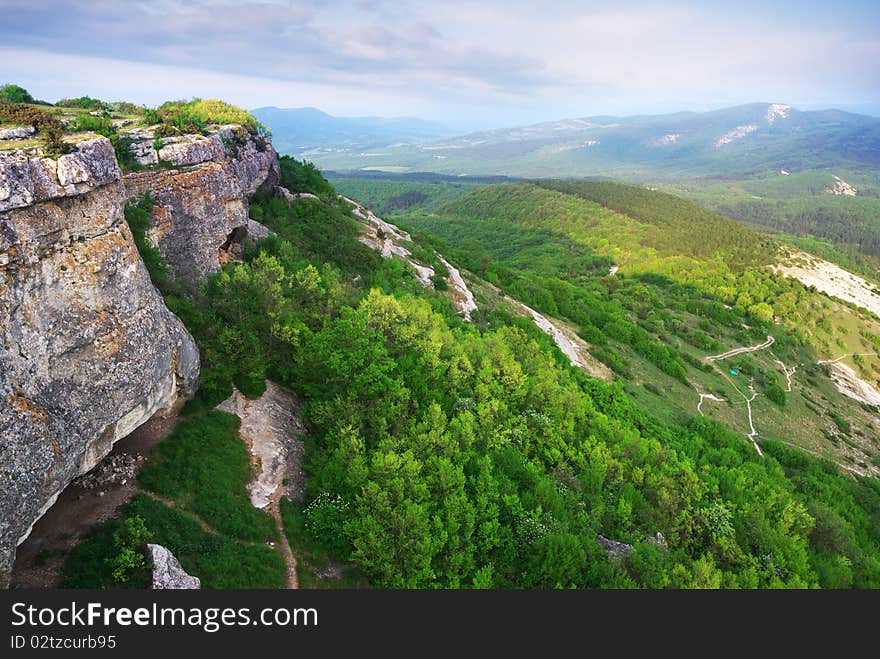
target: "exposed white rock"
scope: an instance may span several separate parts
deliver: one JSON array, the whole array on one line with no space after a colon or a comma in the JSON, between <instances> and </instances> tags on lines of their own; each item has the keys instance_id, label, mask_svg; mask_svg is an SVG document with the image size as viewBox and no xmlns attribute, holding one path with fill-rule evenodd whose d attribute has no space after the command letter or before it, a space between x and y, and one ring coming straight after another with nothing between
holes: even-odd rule
<instances>
[{"instance_id":1,"label":"exposed white rock","mask_svg":"<svg viewBox=\"0 0 880 659\"><path fill-rule=\"evenodd\" d=\"M768 107L767 114L767 120L769 124L773 124L776 119L783 119L787 118L791 109L791 106L784 104L772 104Z\"/></svg>"},{"instance_id":2,"label":"exposed white rock","mask_svg":"<svg viewBox=\"0 0 880 659\"><path fill-rule=\"evenodd\" d=\"M835 175L833 177L835 180L834 184L825 189L825 194L847 196L857 196L857 189L853 186L839 177Z\"/></svg>"},{"instance_id":3,"label":"exposed white rock","mask_svg":"<svg viewBox=\"0 0 880 659\"><path fill-rule=\"evenodd\" d=\"M22 126L18 127L13 127L4 129L0 129L0 140L4 140L23 139L34 135L36 131L33 126Z\"/></svg>"},{"instance_id":4,"label":"exposed white rock","mask_svg":"<svg viewBox=\"0 0 880 659\"><path fill-rule=\"evenodd\" d=\"M247 233L250 238L255 241L261 240L271 235L275 235L273 232L263 225L255 220L249 219L247 227Z\"/></svg>"},{"instance_id":5,"label":"exposed white rock","mask_svg":"<svg viewBox=\"0 0 880 659\"><path fill-rule=\"evenodd\" d=\"M662 136L656 139L654 143L661 145L667 145L676 143L680 137L680 134L675 133L671 133Z\"/></svg>"},{"instance_id":6,"label":"exposed white rock","mask_svg":"<svg viewBox=\"0 0 880 659\"><path fill-rule=\"evenodd\" d=\"M406 232L378 217L373 212L347 197L341 197L355 206L351 213L361 221L365 228L365 234L359 238L360 242L373 249L379 250L384 258L388 258L394 255L401 257L415 270L417 279L423 286L433 288L434 286L432 279L436 273L432 268L419 263L413 258L410 250L400 243L412 242L411 236Z\"/></svg>"},{"instance_id":7,"label":"exposed white rock","mask_svg":"<svg viewBox=\"0 0 880 659\"><path fill-rule=\"evenodd\" d=\"M522 306L531 316L536 326L551 337L559 348L571 360L571 365L576 366L584 367L585 363L581 355L581 350L582 346L571 337L540 313L526 305L522 304Z\"/></svg>"},{"instance_id":8,"label":"exposed white rock","mask_svg":"<svg viewBox=\"0 0 880 659\"><path fill-rule=\"evenodd\" d=\"M305 192L299 193L292 193L286 188L282 186L276 186L274 191L275 196L284 198L287 202L288 206L302 199L311 199L318 200L319 198L314 194Z\"/></svg>"},{"instance_id":9,"label":"exposed white rock","mask_svg":"<svg viewBox=\"0 0 880 659\"><path fill-rule=\"evenodd\" d=\"M790 174L791 173L783 169L781 169L780 172L781 175L785 176L789 176Z\"/></svg>"},{"instance_id":10,"label":"exposed white rock","mask_svg":"<svg viewBox=\"0 0 880 659\"><path fill-rule=\"evenodd\" d=\"M713 145L717 148L730 143L735 139L739 139L749 134L758 130L758 126L753 124L739 126L718 138Z\"/></svg>"},{"instance_id":11,"label":"exposed white rock","mask_svg":"<svg viewBox=\"0 0 880 659\"><path fill-rule=\"evenodd\" d=\"M119 180L121 175L112 146L108 139L101 137L76 144L74 153L62 156L57 161L50 158L30 157L23 151L0 152L0 212L28 206L34 203L83 194L93 189Z\"/></svg>"},{"instance_id":12,"label":"exposed white rock","mask_svg":"<svg viewBox=\"0 0 880 659\"><path fill-rule=\"evenodd\" d=\"M152 140L133 142L129 145L129 149L134 156L138 163L144 166L154 165L158 163L158 154Z\"/></svg>"},{"instance_id":13,"label":"exposed white rock","mask_svg":"<svg viewBox=\"0 0 880 659\"><path fill-rule=\"evenodd\" d=\"M163 145L158 154L159 159L169 161L178 166L191 166L215 160L222 160L225 155L222 140L211 137L197 136L190 140Z\"/></svg>"},{"instance_id":14,"label":"exposed white rock","mask_svg":"<svg viewBox=\"0 0 880 659\"><path fill-rule=\"evenodd\" d=\"M449 280L454 291L458 294L454 299L456 310L460 313L462 313L465 320L471 322L471 313L477 309L473 294L468 288L466 283L458 270L442 257L439 258L449 272Z\"/></svg>"},{"instance_id":15,"label":"exposed white rock","mask_svg":"<svg viewBox=\"0 0 880 659\"><path fill-rule=\"evenodd\" d=\"M293 490L291 498L300 499L304 486L304 477L300 466L304 445L299 436L306 434L299 415L299 402L294 393L267 380L265 394L254 400L246 399L236 388L230 397L216 408L235 415L241 419L240 435L247 443L258 467L252 479L246 486L253 506L262 509L269 505L272 497L287 479L289 489Z\"/></svg>"},{"instance_id":16,"label":"exposed white rock","mask_svg":"<svg viewBox=\"0 0 880 659\"><path fill-rule=\"evenodd\" d=\"M859 402L880 407L880 394L875 387L858 377L858 375L849 365L839 362L828 362L831 369L831 377L838 389L842 394Z\"/></svg>"},{"instance_id":17,"label":"exposed white rock","mask_svg":"<svg viewBox=\"0 0 880 659\"><path fill-rule=\"evenodd\" d=\"M147 545L147 558L153 564L152 572L151 589L200 589L201 583L199 578L188 574L182 567L172 552L163 546L151 543Z\"/></svg>"},{"instance_id":18,"label":"exposed white rock","mask_svg":"<svg viewBox=\"0 0 880 659\"><path fill-rule=\"evenodd\" d=\"M834 264L799 251L790 251L786 263L773 266L776 270L787 276L797 279L806 286L813 286L818 290L828 295L854 304L880 316L880 296L868 281Z\"/></svg>"}]
</instances>

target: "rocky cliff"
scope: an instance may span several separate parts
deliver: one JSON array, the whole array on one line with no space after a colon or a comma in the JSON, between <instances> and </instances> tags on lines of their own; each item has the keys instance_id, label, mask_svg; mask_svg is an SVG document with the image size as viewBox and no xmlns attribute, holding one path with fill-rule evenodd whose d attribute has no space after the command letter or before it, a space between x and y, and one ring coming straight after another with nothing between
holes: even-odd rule
<instances>
[{"instance_id":1,"label":"rocky cliff","mask_svg":"<svg viewBox=\"0 0 880 659\"><path fill-rule=\"evenodd\" d=\"M199 367L198 349L180 321L168 310L150 280L122 215L126 189L109 140L101 138L78 143L75 151L56 160L27 156L22 151L0 154L0 439L0 578L10 570L16 545L27 536L31 527L72 479L90 469L108 453L113 443L196 387ZM208 194L213 178L197 190L187 187L174 192L184 204L202 204L186 199L192 194Z\"/></svg>"},{"instance_id":2,"label":"rocky cliff","mask_svg":"<svg viewBox=\"0 0 880 659\"><path fill-rule=\"evenodd\" d=\"M232 125L219 128L207 136L188 135L178 138L164 138L158 146L151 131L141 129L135 135L140 138L130 146L140 161L147 164L160 163L171 168L126 174L124 180L130 196L150 189L155 203L153 212L154 224L148 235L166 259L175 278L197 280L218 269L221 264L237 257L237 250L248 233L248 198L262 188L271 191L280 180L277 156L269 143L252 135L241 127Z\"/></svg>"}]
</instances>

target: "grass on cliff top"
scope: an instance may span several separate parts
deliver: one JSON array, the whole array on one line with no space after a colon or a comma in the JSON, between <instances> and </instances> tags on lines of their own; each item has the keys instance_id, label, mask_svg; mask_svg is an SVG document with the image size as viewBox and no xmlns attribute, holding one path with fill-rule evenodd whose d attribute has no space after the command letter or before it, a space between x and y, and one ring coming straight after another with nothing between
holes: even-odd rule
<instances>
[{"instance_id":1,"label":"grass on cliff top","mask_svg":"<svg viewBox=\"0 0 880 659\"><path fill-rule=\"evenodd\" d=\"M177 135L187 133L206 133L209 125L219 125L238 124L243 126L253 135L268 137L271 131L246 110L217 99L203 99L195 98L188 101L167 101L155 109L145 109L143 113L144 121L149 125L159 124L157 134L164 136Z\"/></svg>"},{"instance_id":2,"label":"grass on cliff top","mask_svg":"<svg viewBox=\"0 0 880 659\"><path fill-rule=\"evenodd\" d=\"M136 572L124 583L118 584L113 580L110 560L114 555L113 533L123 525L125 519L136 515L141 517L152 534L150 541L168 548L179 561L186 572L201 579L202 588L227 589L281 588L286 580L286 567L279 552L261 544L247 544L204 530L195 519L183 512L169 507L147 495L139 494L122 508L120 516L99 525L72 551L66 562L61 586L67 588L145 588L149 582L149 571L145 568Z\"/></svg>"},{"instance_id":3,"label":"grass on cliff top","mask_svg":"<svg viewBox=\"0 0 880 659\"><path fill-rule=\"evenodd\" d=\"M234 415L214 410L205 414L182 420L171 434L152 450L149 461L140 473L139 478L142 487L162 497L174 500L177 506L196 514L217 531L236 539L251 542L263 542L278 539L277 527L269 514L252 506L245 488L252 475L248 451L239 436L240 420Z\"/></svg>"}]
</instances>

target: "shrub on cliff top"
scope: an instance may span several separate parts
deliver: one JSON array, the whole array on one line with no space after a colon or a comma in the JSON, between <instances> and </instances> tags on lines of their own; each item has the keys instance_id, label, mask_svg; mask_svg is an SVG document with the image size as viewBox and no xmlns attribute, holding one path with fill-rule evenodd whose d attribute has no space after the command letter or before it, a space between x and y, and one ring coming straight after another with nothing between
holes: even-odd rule
<instances>
[{"instance_id":1,"label":"shrub on cliff top","mask_svg":"<svg viewBox=\"0 0 880 659\"><path fill-rule=\"evenodd\" d=\"M35 100L27 90L15 84L6 84L0 88L0 101L11 103L33 103Z\"/></svg>"},{"instance_id":2,"label":"shrub on cliff top","mask_svg":"<svg viewBox=\"0 0 880 659\"><path fill-rule=\"evenodd\" d=\"M45 110L23 103L10 103L0 102L0 122L8 122L16 124L32 126L42 137L45 154L49 156L58 156L70 151L70 145L64 142L62 138L64 132L64 128L56 116Z\"/></svg>"},{"instance_id":3,"label":"shrub on cliff top","mask_svg":"<svg viewBox=\"0 0 880 659\"><path fill-rule=\"evenodd\" d=\"M269 130L246 110L215 99L196 99L188 101L168 101L154 110L145 110L144 115L146 122L160 125L157 131L159 135L168 136L189 133L207 133L207 125L216 124L220 125L233 124L241 124L253 135L263 137L269 134Z\"/></svg>"},{"instance_id":4,"label":"shrub on cliff top","mask_svg":"<svg viewBox=\"0 0 880 659\"><path fill-rule=\"evenodd\" d=\"M61 99L55 104L57 107L80 108L90 110L100 110L108 112L112 109L110 104L101 100L87 96L83 96L75 98L67 99L68 98Z\"/></svg>"}]
</instances>

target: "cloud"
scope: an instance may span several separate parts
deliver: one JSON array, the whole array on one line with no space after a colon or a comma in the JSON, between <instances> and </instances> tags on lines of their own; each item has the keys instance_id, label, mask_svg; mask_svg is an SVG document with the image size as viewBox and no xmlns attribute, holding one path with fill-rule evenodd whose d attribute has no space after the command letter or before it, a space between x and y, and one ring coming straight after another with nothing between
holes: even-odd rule
<instances>
[{"instance_id":1,"label":"cloud","mask_svg":"<svg viewBox=\"0 0 880 659\"><path fill-rule=\"evenodd\" d=\"M528 112L544 108L562 113L582 114L595 111L635 111L754 100L808 101L821 98L857 101L880 101L880 67L873 66L880 54L880 41L869 26L875 9L858 21L858 12L819 13L788 7L784 0L771 5L744 0L731 10L705 3L593 2L558 0L541 3L494 0L342 0L336 1L152 0L121 3L109 0L0 0L0 44L19 58L0 60L0 74L11 80L22 80L20 72L33 68L35 53L95 58L119 72L117 96L145 93L124 74L125 64L161 67L166 80L197 81L199 75L220 85L220 80L258 80L288 99L295 90L322 90L325 95L304 102L328 107L343 98L354 99L348 113L363 113L370 107L395 115L394 107L438 110ZM104 74L67 66L70 78L89 85Z\"/></svg>"}]
</instances>

